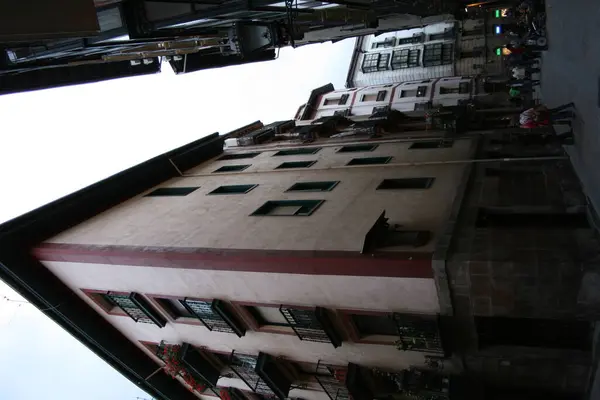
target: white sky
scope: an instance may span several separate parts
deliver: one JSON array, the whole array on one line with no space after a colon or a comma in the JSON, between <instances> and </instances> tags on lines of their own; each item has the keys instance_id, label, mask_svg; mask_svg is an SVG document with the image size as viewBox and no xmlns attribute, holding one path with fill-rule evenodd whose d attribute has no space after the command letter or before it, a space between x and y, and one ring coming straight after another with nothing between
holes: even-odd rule
<instances>
[{"instance_id":1,"label":"white sky","mask_svg":"<svg viewBox=\"0 0 600 400\"><path fill-rule=\"evenodd\" d=\"M329 43L282 49L278 60L268 62L197 72L176 77L165 64L161 74L4 96L0 96L0 117L2 133L0 137L0 223L26 212L145 160L214 132L224 133L259 119L266 123L293 118L298 106L306 102L311 90L328 83L343 88L355 39L349 39L335 44ZM29 304L10 301L21 298L0 281L0 400L58 399L63 400L129 400L150 398Z\"/></svg>"}]
</instances>

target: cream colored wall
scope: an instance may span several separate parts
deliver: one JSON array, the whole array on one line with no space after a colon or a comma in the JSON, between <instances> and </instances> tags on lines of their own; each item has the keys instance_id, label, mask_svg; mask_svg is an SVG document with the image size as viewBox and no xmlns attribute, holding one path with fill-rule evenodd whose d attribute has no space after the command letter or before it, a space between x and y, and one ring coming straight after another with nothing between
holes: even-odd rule
<instances>
[{"instance_id":1,"label":"cream colored wall","mask_svg":"<svg viewBox=\"0 0 600 400\"><path fill-rule=\"evenodd\" d=\"M336 153L341 146L324 147L315 155L272 157L275 151L266 151L250 159L207 162L186 173L200 175L176 178L159 186L201 186L198 190L185 197L137 197L53 238L48 242L101 245L117 245L299 250L337 250L360 251L366 234L384 209L390 218L390 222L400 224L407 229L429 230L436 234L443 225L465 164L413 166L377 166L344 168L345 164L354 157L393 156L391 163L461 160L469 158L471 143L470 139L460 139L449 149L410 150L412 142L382 143L374 151L357 153ZM310 217L249 216L267 200L315 199L326 201ZM384 178L436 177L431 189L417 190L376 191L376 187ZM301 181L328 181L341 181L333 191L311 193L285 192L292 184ZM244 195L206 195L219 185L258 184L257 188ZM311 168L282 171L273 169L283 161L317 160ZM250 163L248 170L233 174L210 174L221 165ZM432 251L435 241L415 250Z\"/></svg>"},{"instance_id":2,"label":"cream colored wall","mask_svg":"<svg viewBox=\"0 0 600 400\"><path fill-rule=\"evenodd\" d=\"M146 295L168 295L186 297L216 298L229 301L315 306L322 306L332 310L339 309L358 309L376 311L434 314L439 311L435 283L430 279L376 277L322 276L179 269L57 262L45 261L45 265L75 292L136 344L140 341L159 342L163 340L174 343L186 342L218 351L256 354L261 351L302 362L315 362L320 359L329 364L342 365L353 362L369 366L394 369L400 369L415 365L423 365L423 353L396 351L393 346L364 344L345 342L337 349L330 344L301 341L295 336L249 331L241 338L229 333L211 332L202 326L182 324L170 322L162 329L150 324L136 323L128 317L108 315L86 296L80 288L111 291L134 292Z\"/></svg>"}]
</instances>

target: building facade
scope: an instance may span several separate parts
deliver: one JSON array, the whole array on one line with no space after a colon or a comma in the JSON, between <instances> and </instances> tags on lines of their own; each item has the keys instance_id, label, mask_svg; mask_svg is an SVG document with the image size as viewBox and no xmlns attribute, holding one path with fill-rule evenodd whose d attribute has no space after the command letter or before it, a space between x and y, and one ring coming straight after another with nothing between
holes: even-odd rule
<instances>
[{"instance_id":1,"label":"building facade","mask_svg":"<svg viewBox=\"0 0 600 400\"><path fill-rule=\"evenodd\" d=\"M505 34L509 29L510 19L502 9L486 8L461 20L451 18L429 24L425 21L417 27L358 38L350 64L346 86L350 88L453 76L492 75L502 73L503 69L502 49L506 42Z\"/></svg>"},{"instance_id":2,"label":"building facade","mask_svg":"<svg viewBox=\"0 0 600 400\"><path fill-rule=\"evenodd\" d=\"M147 0L83 1L62 0L58 3L35 1L19 7L0 6L0 94L158 72L163 58L177 74L213 68L275 59L277 48L336 40L422 24L421 18L437 20L436 15L454 14L460 2L446 1L433 7L425 1L414 2L409 5L384 0L347 2L343 1L325 2L316 1L278 2L261 0L253 2L187 1L180 2Z\"/></svg>"},{"instance_id":3,"label":"building facade","mask_svg":"<svg viewBox=\"0 0 600 400\"><path fill-rule=\"evenodd\" d=\"M591 332L598 308L581 283L595 267L599 246L585 216L585 199L561 147L529 135L525 144L511 129L459 132L424 127L423 115L406 112L372 103L343 114L330 113L328 100L379 94L381 87L339 91L328 85L315 89L293 119L265 125L258 121L225 135L214 134L139 165L0 227L0 276L132 380L158 399L262 398L345 399L365 400L413 397L428 399L579 399L585 391L590 364ZM385 88L390 99L402 98L402 86Z\"/></svg>"}]
</instances>

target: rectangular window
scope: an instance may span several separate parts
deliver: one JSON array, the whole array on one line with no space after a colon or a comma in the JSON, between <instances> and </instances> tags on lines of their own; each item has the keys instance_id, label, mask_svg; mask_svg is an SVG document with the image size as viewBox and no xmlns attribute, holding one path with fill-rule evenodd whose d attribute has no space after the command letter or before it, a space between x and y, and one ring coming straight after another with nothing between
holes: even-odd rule
<instances>
[{"instance_id":1,"label":"rectangular window","mask_svg":"<svg viewBox=\"0 0 600 400\"><path fill-rule=\"evenodd\" d=\"M156 302L174 319L185 318L192 318L193 314L189 312L187 308L182 304L181 300L177 299L165 298L155 298Z\"/></svg>"},{"instance_id":2,"label":"rectangular window","mask_svg":"<svg viewBox=\"0 0 600 400\"><path fill-rule=\"evenodd\" d=\"M261 153L259 152L253 152L251 153L250 153L228 154L224 155L217 159L220 161L225 160L235 160L240 159L253 158L259 155Z\"/></svg>"},{"instance_id":3,"label":"rectangular window","mask_svg":"<svg viewBox=\"0 0 600 400\"><path fill-rule=\"evenodd\" d=\"M180 301L181 303L193 317L197 318L203 325L211 331L234 333L240 337L244 336L246 329L223 301L217 299L209 301L186 298Z\"/></svg>"},{"instance_id":4,"label":"rectangular window","mask_svg":"<svg viewBox=\"0 0 600 400\"><path fill-rule=\"evenodd\" d=\"M417 90L416 98L417 97L424 97L426 96L428 87L426 86L419 86Z\"/></svg>"},{"instance_id":5,"label":"rectangular window","mask_svg":"<svg viewBox=\"0 0 600 400\"><path fill-rule=\"evenodd\" d=\"M403 50L395 51L392 53L391 66L392 70L402 69L406 68L417 67L420 65L420 49L405 49Z\"/></svg>"},{"instance_id":6,"label":"rectangular window","mask_svg":"<svg viewBox=\"0 0 600 400\"><path fill-rule=\"evenodd\" d=\"M470 30L463 30L461 34L462 38L463 37L475 36L484 35L484 30L483 26L477 26Z\"/></svg>"},{"instance_id":7,"label":"rectangular window","mask_svg":"<svg viewBox=\"0 0 600 400\"><path fill-rule=\"evenodd\" d=\"M470 82L461 82L459 85L459 93L464 94L469 94L470 92Z\"/></svg>"},{"instance_id":8,"label":"rectangular window","mask_svg":"<svg viewBox=\"0 0 600 400\"><path fill-rule=\"evenodd\" d=\"M367 152L375 150L378 146L379 145L373 145L367 144L365 145L349 145L341 147L337 152L342 153L363 152Z\"/></svg>"},{"instance_id":9,"label":"rectangular window","mask_svg":"<svg viewBox=\"0 0 600 400\"><path fill-rule=\"evenodd\" d=\"M145 197L151 197L172 196L186 196L198 189L200 187L171 187L169 188L159 188L145 195Z\"/></svg>"},{"instance_id":10,"label":"rectangular window","mask_svg":"<svg viewBox=\"0 0 600 400\"><path fill-rule=\"evenodd\" d=\"M435 34L431 34L429 35L429 39L430 41L439 40L450 39L454 38L455 34L455 29L453 28L449 28L451 29L445 29L444 32Z\"/></svg>"},{"instance_id":11,"label":"rectangular window","mask_svg":"<svg viewBox=\"0 0 600 400\"><path fill-rule=\"evenodd\" d=\"M209 195L224 194L243 194L247 193L252 190L259 185L255 184L248 184L246 185L227 185L221 186L210 192Z\"/></svg>"},{"instance_id":12,"label":"rectangular window","mask_svg":"<svg viewBox=\"0 0 600 400\"><path fill-rule=\"evenodd\" d=\"M441 94L455 94L459 93L459 88L457 87L445 87L441 86L439 92Z\"/></svg>"},{"instance_id":13,"label":"rectangular window","mask_svg":"<svg viewBox=\"0 0 600 400\"><path fill-rule=\"evenodd\" d=\"M430 188L435 180L435 178L429 177L423 178L409 178L389 179L385 179L381 182L377 188L377 190L386 190L409 189L426 189Z\"/></svg>"},{"instance_id":14,"label":"rectangular window","mask_svg":"<svg viewBox=\"0 0 600 400\"><path fill-rule=\"evenodd\" d=\"M387 70L390 58L390 53L372 53L370 54L365 54L363 58L362 65L361 69L363 73L368 73L375 72L383 70Z\"/></svg>"},{"instance_id":15,"label":"rectangular window","mask_svg":"<svg viewBox=\"0 0 600 400\"><path fill-rule=\"evenodd\" d=\"M382 41L373 43L372 46L372 48L381 48L394 47L395 43L395 37L391 37Z\"/></svg>"},{"instance_id":16,"label":"rectangular window","mask_svg":"<svg viewBox=\"0 0 600 400\"><path fill-rule=\"evenodd\" d=\"M482 207L478 211L476 226L480 228L490 227L497 228L545 229L585 229L589 228L589 222L585 213L549 212L544 210L539 212L532 211L524 212L512 207Z\"/></svg>"},{"instance_id":17,"label":"rectangular window","mask_svg":"<svg viewBox=\"0 0 600 400\"><path fill-rule=\"evenodd\" d=\"M410 149L430 149L445 148L449 148L453 146L454 142L453 140L428 140L424 141L414 142L410 147Z\"/></svg>"},{"instance_id":18,"label":"rectangular window","mask_svg":"<svg viewBox=\"0 0 600 400\"><path fill-rule=\"evenodd\" d=\"M349 94L344 94L339 97L327 98L326 98L324 102L324 105L345 105L349 97Z\"/></svg>"},{"instance_id":19,"label":"rectangular window","mask_svg":"<svg viewBox=\"0 0 600 400\"><path fill-rule=\"evenodd\" d=\"M378 94L376 93L372 93L374 94L365 94L361 96L361 102L371 102L378 101Z\"/></svg>"},{"instance_id":20,"label":"rectangular window","mask_svg":"<svg viewBox=\"0 0 600 400\"><path fill-rule=\"evenodd\" d=\"M431 66L435 66L451 64L453 59L453 50L454 48L452 43L437 43L439 44L427 45L425 46L423 58L423 65L427 67Z\"/></svg>"},{"instance_id":21,"label":"rectangular window","mask_svg":"<svg viewBox=\"0 0 600 400\"><path fill-rule=\"evenodd\" d=\"M250 164L246 165L229 165L223 166L212 172L214 173L235 172L243 171L251 166Z\"/></svg>"},{"instance_id":22,"label":"rectangular window","mask_svg":"<svg viewBox=\"0 0 600 400\"><path fill-rule=\"evenodd\" d=\"M280 311L278 307L260 306L245 306L244 308L248 311L257 322L259 326L264 326L268 325L273 326L289 326L287 321L283 315Z\"/></svg>"},{"instance_id":23,"label":"rectangular window","mask_svg":"<svg viewBox=\"0 0 600 400\"><path fill-rule=\"evenodd\" d=\"M393 158L391 157L366 157L364 158L355 158L351 160L347 164L348 166L357 165L367 165L382 164L386 164Z\"/></svg>"},{"instance_id":24,"label":"rectangular window","mask_svg":"<svg viewBox=\"0 0 600 400\"><path fill-rule=\"evenodd\" d=\"M298 148L281 150L274 154L274 156L281 156L302 155L307 155L314 154L321 150L321 148L315 147L317 148L314 147L310 148Z\"/></svg>"},{"instance_id":25,"label":"rectangular window","mask_svg":"<svg viewBox=\"0 0 600 400\"><path fill-rule=\"evenodd\" d=\"M350 110L351 109L347 109L343 110L338 110L334 112L334 116L340 116L344 117L349 116L351 115Z\"/></svg>"},{"instance_id":26,"label":"rectangular window","mask_svg":"<svg viewBox=\"0 0 600 400\"><path fill-rule=\"evenodd\" d=\"M405 38L399 38L398 41L398 45L418 44L422 42L423 40L423 36L424 35L420 34L419 35L411 37Z\"/></svg>"},{"instance_id":27,"label":"rectangular window","mask_svg":"<svg viewBox=\"0 0 600 400\"><path fill-rule=\"evenodd\" d=\"M414 107L414 111L424 111L428 110L432 108L432 103L430 102L424 102L422 103L415 103Z\"/></svg>"},{"instance_id":28,"label":"rectangular window","mask_svg":"<svg viewBox=\"0 0 600 400\"><path fill-rule=\"evenodd\" d=\"M369 315L353 314L351 317L353 323L361 336L379 335L394 336L398 336L398 330L396 324L390 315L385 315L381 316L375 315Z\"/></svg>"},{"instance_id":29,"label":"rectangular window","mask_svg":"<svg viewBox=\"0 0 600 400\"><path fill-rule=\"evenodd\" d=\"M268 201L251 214L253 216L309 216L320 207L324 200L280 200L278 201Z\"/></svg>"},{"instance_id":30,"label":"rectangular window","mask_svg":"<svg viewBox=\"0 0 600 400\"><path fill-rule=\"evenodd\" d=\"M384 101L387 95L387 91L383 90L378 92L377 95L376 101Z\"/></svg>"},{"instance_id":31,"label":"rectangular window","mask_svg":"<svg viewBox=\"0 0 600 400\"><path fill-rule=\"evenodd\" d=\"M290 162L285 162L276 167L275 169L285 169L304 168L308 168L317 162L315 161L294 161Z\"/></svg>"},{"instance_id":32,"label":"rectangular window","mask_svg":"<svg viewBox=\"0 0 600 400\"><path fill-rule=\"evenodd\" d=\"M402 98L417 97L418 91L418 89L410 89L408 90L401 90L400 92L400 96L398 97Z\"/></svg>"},{"instance_id":33,"label":"rectangular window","mask_svg":"<svg viewBox=\"0 0 600 400\"><path fill-rule=\"evenodd\" d=\"M154 324L160 327L164 327L166 324L166 319L151 306L149 302L137 293L122 293L108 292L104 297L105 301L112 306L119 308L136 322Z\"/></svg>"},{"instance_id":34,"label":"rectangular window","mask_svg":"<svg viewBox=\"0 0 600 400\"><path fill-rule=\"evenodd\" d=\"M349 94L343 94L340 98L338 104L339 105L344 105L346 104L348 99L349 99Z\"/></svg>"},{"instance_id":35,"label":"rectangular window","mask_svg":"<svg viewBox=\"0 0 600 400\"><path fill-rule=\"evenodd\" d=\"M338 181L320 181L318 182L302 182L296 183L290 187L287 191L317 192L330 191L340 182Z\"/></svg>"}]
</instances>

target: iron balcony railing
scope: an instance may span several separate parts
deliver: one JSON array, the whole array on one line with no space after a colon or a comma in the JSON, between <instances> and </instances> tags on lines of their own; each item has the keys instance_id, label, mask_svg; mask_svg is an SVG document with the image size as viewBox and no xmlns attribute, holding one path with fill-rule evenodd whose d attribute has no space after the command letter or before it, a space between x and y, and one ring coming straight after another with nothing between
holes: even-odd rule
<instances>
[{"instance_id":1,"label":"iron balcony railing","mask_svg":"<svg viewBox=\"0 0 600 400\"><path fill-rule=\"evenodd\" d=\"M315 377L317 381L331 400L349 400L350 396L345 384L346 370L343 368L338 368L325 365L318 361L317 365Z\"/></svg>"},{"instance_id":2,"label":"iron balcony railing","mask_svg":"<svg viewBox=\"0 0 600 400\"><path fill-rule=\"evenodd\" d=\"M342 344L342 339L335 328L325 309L321 307L317 307L313 309L300 309L281 306L280 311L287 323L293 330L300 340L324 343L331 343L334 347L338 347Z\"/></svg>"},{"instance_id":3,"label":"iron balcony railing","mask_svg":"<svg viewBox=\"0 0 600 400\"><path fill-rule=\"evenodd\" d=\"M229 366L234 373L240 379L255 393L268 398L275 398L277 397L271 389L255 371L258 357L240 354L236 354L233 351L230 356Z\"/></svg>"},{"instance_id":4,"label":"iron balcony railing","mask_svg":"<svg viewBox=\"0 0 600 400\"><path fill-rule=\"evenodd\" d=\"M444 351L439 331L438 316L431 316L409 315L394 313L392 318L396 325L398 331L399 339L397 342L397 346L400 350L440 353L444 353Z\"/></svg>"},{"instance_id":5,"label":"iron balcony railing","mask_svg":"<svg viewBox=\"0 0 600 400\"><path fill-rule=\"evenodd\" d=\"M225 304L219 300L214 300L211 302L186 298L182 302L185 308L200 321L205 327L211 331L233 333L241 337L245 335L245 329L225 307Z\"/></svg>"},{"instance_id":6,"label":"iron balcony railing","mask_svg":"<svg viewBox=\"0 0 600 400\"><path fill-rule=\"evenodd\" d=\"M167 320L155 310L152 307L146 300L137 293L124 294L109 292L105 295L109 300L122 310L136 322L143 323L154 324L160 327L165 327Z\"/></svg>"}]
</instances>

